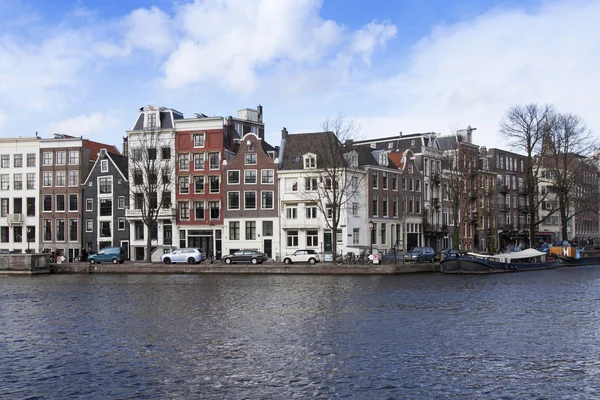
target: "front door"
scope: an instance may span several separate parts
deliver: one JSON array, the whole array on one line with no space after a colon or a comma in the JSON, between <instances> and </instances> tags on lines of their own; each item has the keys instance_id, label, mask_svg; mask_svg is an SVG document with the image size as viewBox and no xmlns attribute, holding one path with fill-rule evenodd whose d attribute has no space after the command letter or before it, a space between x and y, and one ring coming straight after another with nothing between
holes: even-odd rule
<instances>
[{"instance_id":1,"label":"front door","mask_svg":"<svg viewBox=\"0 0 600 400\"><path fill-rule=\"evenodd\" d=\"M332 251L332 235L331 231L327 232L324 232L324 253L331 253Z\"/></svg>"},{"instance_id":2,"label":"front door","mask_svg":"<svg viewBox=\"0 0 600 400\"><path fill-rule=\"evenodd\" d=\"M264 244L263 246L264 252L267 256L269 258L273 258L272 255L272 239L264 239Z\"/></svg>"},{"instance_id":3,"label":"front door","mask_svg":"<svg viewBox=\"0 0 600 400\"><path fill-rule=\"evenodd\" d=\"M120 243L120 247L123 249L124 253L124 259L128 260L130 259L129 252L129 241L121 241Z\"/></svg>"}]
</instances>

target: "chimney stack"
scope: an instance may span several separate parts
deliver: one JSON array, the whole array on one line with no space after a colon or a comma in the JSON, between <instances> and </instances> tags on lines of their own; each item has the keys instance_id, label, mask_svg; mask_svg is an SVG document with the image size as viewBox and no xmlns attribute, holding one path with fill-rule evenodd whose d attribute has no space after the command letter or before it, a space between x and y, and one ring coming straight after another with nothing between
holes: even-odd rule
<instances>
[{"instance_id":1,"label":"chimney stack","mask_svg":"<svg viewBox=\"0 0 600 400\"><path fill-rule=\"evenodd\" d=\"M286 140L288 136L288 132L286 128L284 126L281 132L282 134L282 140Z\"/></svg>"},{"instance_id":2,"label":"chimney stack","mask_svg":"<svg viewBox=\"0 0 600 400\"><path fill-rule=\"evenodd\" d=\"M262 123L263 121L263 109L262 105L259 104L257 107L258 117L258 122Z\"/></svg>"}]
</instances>

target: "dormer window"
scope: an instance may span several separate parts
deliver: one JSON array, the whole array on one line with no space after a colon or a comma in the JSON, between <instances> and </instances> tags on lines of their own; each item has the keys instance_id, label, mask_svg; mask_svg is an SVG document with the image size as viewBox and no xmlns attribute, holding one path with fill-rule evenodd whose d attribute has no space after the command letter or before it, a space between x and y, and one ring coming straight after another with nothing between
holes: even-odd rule
<instances>
[{"instance_id":1,"label":"dormer window","mask_svg":"<svg viewBox=\"0 0 600 400\"><path fill-rule=\"evenodd\" d=\"M386 153L380 153L379 156L379 165L386 166L388 165L388 158Z\"/></svg>"},{"instance_id":2,"label":"dormer window","mask_svg":"<svg viewBox=\"0 0 600 400\"><path fill-rule=\"evenodd\" d=\"M156 113L152 113L154 112L146 114L147 120L146 128L154 128L157 126L156 123L157 118Z\"/></svg>"},{"instance_id":3,"label":"dormer window","mask_svg":"<svg viewBox=\"0 0 600 400\"><path fill-rule=\"evenodd\" d=\"M312 169L316 168L316 155L312 154L307 154L303 156L304 162L304 169Z\"/></svg>"}]
</instances>

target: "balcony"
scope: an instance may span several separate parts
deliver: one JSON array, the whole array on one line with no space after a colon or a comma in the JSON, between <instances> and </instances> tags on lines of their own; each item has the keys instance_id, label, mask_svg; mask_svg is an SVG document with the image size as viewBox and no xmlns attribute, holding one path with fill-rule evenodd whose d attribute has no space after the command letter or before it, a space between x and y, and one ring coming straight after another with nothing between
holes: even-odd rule
<instances>
[{"instance_id":1,"label":"balcony","mask_svg":"<svg viewBox=\"0 0 600 400\"><path fill-rule=\"evenodd\" d=\"M435 185L439 185L441 182L441 176L439 172L435 172L433 173L432 173L430 178L432 183Z\"/></svg>"},{"instance_id":2,"label":"balcony","mask_svg":"<svg viewBox=\"0 0 600 400\"><path fill-rule=\"evenodd\" d=\"M317 229L321 228L324 224L322 224L320 219L314 218L308 219L304 218L294 219L289 219L283 218L281 221L282 228L287 229L293 229L291 228L300 229Z\"/></svg>"},{"instance_id":3,"label":"balcony","mask_svg":"<svg viewBox=\"0 0 600 400\"><path fill-rule=\"evenodd\" d=\"M163 208L159 210L158 219L174 219L176 215L176 208ZM142 218L142 209L126 209L126 217L132 219L138 219Z\"/></svg>"},{"instance_id":4,"label":"balcony","mask_svg":"<svg viewBox=\"0 0 600 400\"><path fill-rule=\"evenodd\" d=\"M439 198L435 197L434 196L431 200L431 204L437 209L439 209L441 207L440 200Z\"/></svg>"},{"instance_id":5,"label":"balcony","mask_svg":"<svg viewBox=\"0 0 600 400\"><path fill-rule=\"evenodd\" d=\"M506 185L498 185L497 188L499 193L505 194L509 192L509 187Z\"/></svg>"},{"instance_id":6,"label":"balcony","mask_svg":"<svg viewBox=\"0 0 600 400\"><path fill-rule=\"evenodd\" d=\"M9 225L23 225L25 218L24 214L8 214L7 217L7 221Z\"/></svg>"},{"instance_id":7,"label":"balcony","mask_svg":"<svg viewBox=\"0 0 600 400\"><path fill-rule=\"evenodd\" d=\"M425 232L430 233L444 233L448 231L447 225L437 224L424 224L424 228Z\"/></svg>"}]
</instances>

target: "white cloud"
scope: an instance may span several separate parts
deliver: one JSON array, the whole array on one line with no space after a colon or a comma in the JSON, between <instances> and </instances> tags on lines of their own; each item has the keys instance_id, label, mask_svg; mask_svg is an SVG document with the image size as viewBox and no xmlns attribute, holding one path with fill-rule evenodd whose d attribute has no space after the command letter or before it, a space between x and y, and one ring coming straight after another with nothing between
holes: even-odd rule
<instances>
[{"instance_id":1,"label":"white cloud","mask_svg":"<svg viewBox=\"0 0 600 400\"><path fill-rule=\"evenodd\" d=\"M363 114L361 120L371 136L383 134L397 134L401 129L405 132L434 131L450 133L449 127L458 124L463 127L469 124L479 127L474 138L482 144L504 145L497 134L499 122L509 107L532 102L555 104L559 110L581 115L596 132L600 132L600 122L594 101L590 101L600 90L600 77L596 70L600 62L600 33L597 23L600 12L600 1L578 1L574 2L552 2L532 13L518 9L508 10L493 10L468 23L438 27L427 37L414 46L408 63L409 67L390 79L371 85L367 93L382 109Z\"/></svg>"},{"instance_id":2,"label":"white cloud","mask_svg":"<svg viewBox=\"0 0 600 400\"><path fill-rule=\"evenodd\" d=\"M121 126L123 122L120 112L109 111L104 113L98 112L74 117L59 121L49 123L44 129L45 132L54 133L61 133L76 136L82 136L87 139L104 141L106 137L114 136L115 129Z\"/></svg>"},{"instance_id":3,"label":"white cloud","mask_svg":"<svg viewBox=\"0 0 600 400\"><path fill-rule=\"evenodd\" d=\"M173 48L174 44L173 30L169 16L163 11L154 6L149 9L136 9L124 18L125 31L126 31L124 40L126 45L133 48L138 48L151 51L159 55L163 55Z\"/></svg>"}]
</instances>

